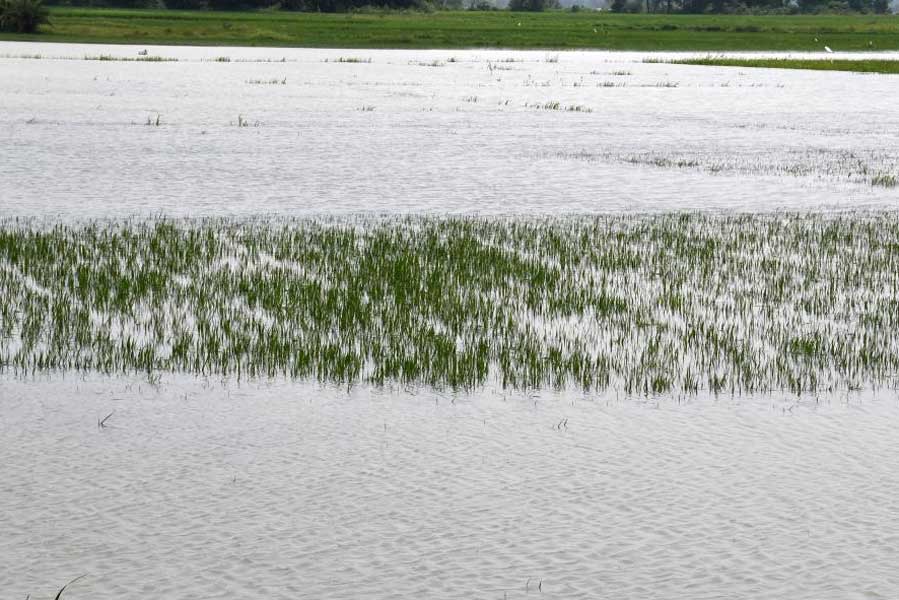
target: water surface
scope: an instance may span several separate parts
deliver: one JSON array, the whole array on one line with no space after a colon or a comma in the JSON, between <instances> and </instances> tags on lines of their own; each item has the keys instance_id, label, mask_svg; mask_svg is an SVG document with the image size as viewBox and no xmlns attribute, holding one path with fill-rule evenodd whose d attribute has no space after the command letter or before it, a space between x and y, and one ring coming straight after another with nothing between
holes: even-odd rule
<instances>
[{"instance_id":1,"label":"water surface","mask_svg":"<svg viewBox=\"0 0 899 600\"><path fill-rule=\"evenodd\" d=\"M685 55L593 52L423 51L148 47L148 56L175 58L178 62L127 62L84 58L140 58L141 47L7 43L0 43L0 128L8 142L1 150L0 209L4 214L70 217L171 214L188 215L372 212L506 213L591 212L702 209L751 210L896 207L897 189L869 184L878 174L899 175L899 113L895 109L895 76L850 73L704 67L643 62Z\"/></svg>"}]
</instances>

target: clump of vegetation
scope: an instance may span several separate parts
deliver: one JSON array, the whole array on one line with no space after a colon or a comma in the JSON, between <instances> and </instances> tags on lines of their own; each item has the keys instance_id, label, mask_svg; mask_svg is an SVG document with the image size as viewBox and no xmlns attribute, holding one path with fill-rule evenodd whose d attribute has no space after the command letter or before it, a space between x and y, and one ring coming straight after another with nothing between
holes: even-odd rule
<instances>
[{"instance_id":1,"label":"clump of vegetation","mask_svg":"<svg viewBox=\"0 0 899 600\"><path fill-rule=\"evenodd\" d=\"M100 54L102 55L85 55L82 60L91 61L102 61L125 62L178 62L178 58L171 58L167 57L142 55L137 57L121 57L110 55Z\"/></svg>"},{"instance_id":2,"label":"clump of vegetation","mask_svg":"<svg viewBox=\"0 0 899 600\"><path fill-rule=\"evenodd\" d=\"M344 218L286 221L189 221L110 222L48 226L20 221L0 221L0 368L23 375L49 370L143 373L182 372L228 376L309 378L327 382L405 383L468 389L490 383L507 388L574 387L586 390L621 389L633 394L790 392L797 394L897 385L899 366L899 216L890 213L821 215L717 215L676 213L545 219L429 218Z\"/></svg>"},{"instance_id":3,"label":"clump of vegetation","mask_svg":"<svg viewBox=\"0 0 899 600\"><path fill-rule=\"evenodd\" d=\"M613 153L588 154L580 153L560 153L558 157L580 160L595 160L601 159L653 167L698 170L710 173L738 173L755 176L806 177L861 185L891 188L899 184L894 174L899 166L899 158L892 154L880 151L867 152L823 149L816 149L774 154L762 154L751 157L725 157L707 152L667 154L651 152L636 154L617 155Z\"/></svg>"},{"instance_id":4,"label":"clump of vegetation","mask_svg":"<svg viewBox=\"0 0 899 600\"><path fill-rule=\"evenodd\" d=\"M331 62L353 64L368 64L372 62L371 58L347 57L339 57L333 60L327 58L322 61L326 63Z\"/></svg>"},{"instance_id":5,"label":"clump of vegetation","mask_svg":"<svg viewBox=\"0 0 899 600\"><path fill-rule=\"evenodd\" d=\"M0 0L0 31L24 34L37 33L41 25L49 23L49 13L41 0Z\"/></svg>"},{"instance_id":6,"label":"clump of vegetation","mask_svg":"<svg viewBox=\"0 0 899 600\"><path fill-rule=\"evenodd\" d=\"M895 187L899 184L899 179L897 176L890 174L880 173L871 178L871 184L874 186L878 186L890 188Z\"/></svg>"},{"instance_id":7,"label":"clump of vegetation","mask_svg":"<svg viewBox=\"0 0 899 600\"><path fill-rule=\"evenodd\" d=\"M544 103L527 104L524 106L544 110L560 111L573 112L583 112L587 113L592 112L592 109L583 105L564 105L557 101L549 101Z\"/></svg>"},{"instance_id":8,"label":"clump of vegetation","mask_svg":"<svg viewBox=\"0 0 899 600\"><path fill-rule=\"evenodd\" d=\"M442 62L438 60L433 60L431 61L410 61L409 64L414 66L431 67L443 67L446 63Z\"/></svg>"}]
</instances>

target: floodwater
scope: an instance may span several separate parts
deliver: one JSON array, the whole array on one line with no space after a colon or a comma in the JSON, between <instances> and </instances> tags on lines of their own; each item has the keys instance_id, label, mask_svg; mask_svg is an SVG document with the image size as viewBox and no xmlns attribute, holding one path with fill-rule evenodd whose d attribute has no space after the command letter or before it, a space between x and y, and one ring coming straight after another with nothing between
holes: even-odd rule
<instances>
[{"instance_id":1,"label":"floodwater","mask_svg":"<svg viewBox=\"0 0 899 600\"><path fill-rule=\"evenodd\" d=\"M888 75L687 66L643 62L685 55L589 52L418 51L147 47L147 57L175 58L178 62L127 62L84 58L141 58L142 47L0 43L0 130L7 141L0 149L0 212L13 216L233 215L369 212L505 213L592 212L695 209L754 210L895 207L899 189L869 183L877 174L899 176L899 111L895 110L896 78Z\"/></svg>"},{"instance_id":2,"label":"floodwater","mask_svg":"<svg viewBox=\"0 0 899 600\"><path fill-rule=\"evenodd\" d=\"M7 598L50 598L68 578L88 574L65 593L67 598L570 598L697 599L740 598L803 599L892 598L899 589L899 521L899 439L894 435L899 409L895 392L826 399L764 398L631 399L560 394L507 395L489 388L472 398L422 390L355 388L351 390L282 383L222 384L185 378L164 380L156 386L137 380L52 375L35 381L0 380L3 452L0 468L1 588ZM96 423L114 410L104 429Z\"/></svg>"},{"instance_id":3,"label":"floodwater","mask_svg":"<svg viewBox=\"0 0 899 600\"><path fill-rule=\"evenodd\" d=\"M564 393L505 394L491 387L458 396L429 389L332 388L301 382L213 381L183 376L148 379L55 373L19 378L7 373L0 380L0 597L50 599L66 581L84 575L63 594L67 600L129 598L416 598L802 599L891 598L899 595L899 437L899 397L894 390L814 397L629 397ZM64 220L158 216L336 215L349 213L558 214L692 209L733 211L897 209L899 188L874 183L877 175L899 176L899 111L895 110L896 77L839 73L698 67L643 62L676 55L585 52L303 50L147 47L147 55L179 59L168 63L84 59L88 57L139 58L142 47L0 43L0 216Z\"/></svg>"}]
</instances>

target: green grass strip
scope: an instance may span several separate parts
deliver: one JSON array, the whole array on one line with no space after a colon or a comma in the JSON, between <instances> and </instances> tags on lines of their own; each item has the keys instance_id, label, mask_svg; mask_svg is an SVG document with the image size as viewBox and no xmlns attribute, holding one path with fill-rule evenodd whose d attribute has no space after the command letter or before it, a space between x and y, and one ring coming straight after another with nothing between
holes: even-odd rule
<instances>
[{"instance_id":1,"label":"green grass strip","mask_svg":"<svg viewBox=\"0 0 899 600\"><path fill-rule=\"evenodd\" d=\"M592 49L662 51L667 50L722 51L745 50L823 50L824 45L843 51L899 50L899 16L855 16L627 15L588 11L532 13L451 11L434 13L302 14L283 12L209 12L57 8L51 9L51 25L38 35L0 34L0 39L71 42L358 48L447 48Z\"/></svg>"},{"instance_id":2,"label":"green grass strip","mask_svg":"<svg viewBox=\"0 0 899 600\"><path fill-rule=\"evenodd\" d=\"M782 59L776 58L764 59L720 58L708 57L704 58L673 60L668 62L672 64L753 68L793 69L831 71L844 71L866 73L899 74L899 60L870 60L864 59L854 60L798 59Z\"/></svg>"}]
</instances>

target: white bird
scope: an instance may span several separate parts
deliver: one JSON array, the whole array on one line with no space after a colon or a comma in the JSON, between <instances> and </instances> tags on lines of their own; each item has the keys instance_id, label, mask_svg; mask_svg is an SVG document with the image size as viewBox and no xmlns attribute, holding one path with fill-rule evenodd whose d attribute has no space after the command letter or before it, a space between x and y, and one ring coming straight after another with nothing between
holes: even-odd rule
<instances>
[{"instance_id":1,"label":"white bird","mask_svg":"<svg viewBox=\"0 0 899 600\"><path fill-rule=\"evenodd\" d=\"M830 47L826 46L824 46L825 51L828 53L833 53L833 51Z\"/></svg>"}]
</instances>

